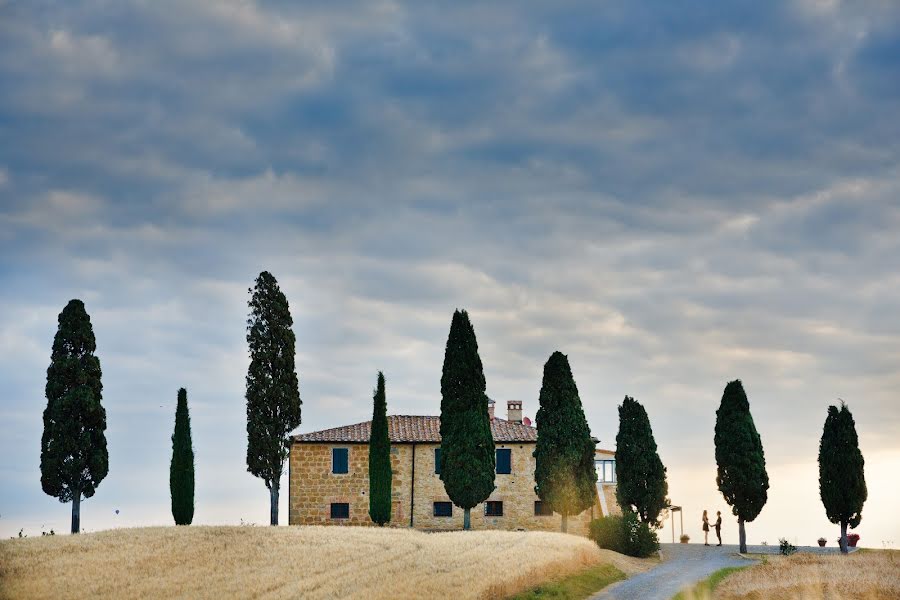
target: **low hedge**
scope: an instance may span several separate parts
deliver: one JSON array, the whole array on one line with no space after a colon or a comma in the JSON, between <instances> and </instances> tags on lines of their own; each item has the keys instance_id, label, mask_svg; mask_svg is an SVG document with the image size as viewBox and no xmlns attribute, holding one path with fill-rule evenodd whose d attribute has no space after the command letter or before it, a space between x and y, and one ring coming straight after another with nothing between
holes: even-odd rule
<instances>
[{"instance_id":1,"label":"low hedge","mask_svg":"<svg viewBox=\"0 0 900 600\"><path fill-rule=\"evenodd\" d=\"M659 549L659 543L656 531L638 519L637 515L632 512L626 512L621 516L607 516L591 521L589 536L599 547L635 557L644 558L654 555Z\"/></svg>"}]
</instances>

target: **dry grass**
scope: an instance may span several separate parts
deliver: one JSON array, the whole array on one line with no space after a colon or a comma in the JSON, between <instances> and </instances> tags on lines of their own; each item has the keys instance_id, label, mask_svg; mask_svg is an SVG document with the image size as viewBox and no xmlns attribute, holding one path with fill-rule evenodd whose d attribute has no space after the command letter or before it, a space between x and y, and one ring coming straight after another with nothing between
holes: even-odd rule
<instances>
[{"instance_id":1,"label":"dry grass","mask_svg":"<svg viewBox=\"0 0 900 600\"><path fill-rule=\"evenodd\" d=\"M196 598L422 598L451 597L455 600L506 597L548 578L565 575L606 561L628 574L648 567L647 563L601 550L584 538L554 533L481 531L431 534L401 529L317 527L167 527L117 530L73 536L58 536L0 541L0 598L87 598L96 597L135 598L185 597Z\"/></svg>"},{"instance_id":2,"label":"dry grass","mask_svg":"<svg viewBox=\"0 0 900 600\"><path fill-rule=\"evenodd\" d=\"M728 600L796 599L801 600L840 600L849 599L872 600L895 600L900 598L900 553L888 551L863 551L846 556L834 555L820 555L801 553L786 557L769 557L765 563L738 571L725 578L715 589L714 597Z\"/></svg>"}]
</instances>

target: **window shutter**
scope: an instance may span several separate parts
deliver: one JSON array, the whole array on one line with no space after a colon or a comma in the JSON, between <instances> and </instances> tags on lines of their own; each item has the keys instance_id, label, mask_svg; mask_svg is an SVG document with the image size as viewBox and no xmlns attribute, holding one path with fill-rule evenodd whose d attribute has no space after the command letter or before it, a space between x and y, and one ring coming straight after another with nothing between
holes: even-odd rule
<instances>
[{"instance_id":1,"label":"window shutter","mask_svg":"<svg viewBox=\"0 0 900 600\"><path fill-rule=\"evenodd\" d=\"M332 472L336 474L344 474L348 473L348 448L333 448L333 459Z\"/></svg>"},{"instance_id":2,"label":"window shutter","mask_svg":"<svg viewBox=\"0 0 900 600\"><path fill-rule=\"evenodd\" d=\"M511 449L496 449L496 474L511 474Z\"/></svg>"},{"instance_id":3,"label":"window shutter","mask_svg":"<svg viewBox=\"0 0 900 600\"><path fill-rule=\"evenodd\" d=\"M349 503L332 503L330 506L330 517L333 519L345 519L349 518Z\"/></svg>"},{"instance_id":4,"label":"window shutter","mask_svg":"<svg viewBox=\"0 0 900 600\"><path fill-rule=\"evenodd\" d=\"M440 475L441 471L440 463L441 449L437 447L434 451L434 458L435 462L434 467L434 473Z\"/></svg>"}]
</instances>

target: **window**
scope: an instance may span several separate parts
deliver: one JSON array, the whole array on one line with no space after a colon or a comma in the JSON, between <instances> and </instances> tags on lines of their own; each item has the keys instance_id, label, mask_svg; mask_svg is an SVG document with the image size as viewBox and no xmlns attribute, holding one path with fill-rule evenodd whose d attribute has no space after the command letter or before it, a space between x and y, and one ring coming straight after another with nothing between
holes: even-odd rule
<instances>
[{"instance_id":1,"label":"window","mask_svg":"<svg viewBox=\"0 0 900 600\"><path fill-rule=\"evenodd\" d=\"M331 503L330 508L330 519L349 519L349 503Z\"/></svg>"},{"instance_id":2,"label":"window","mask_svg":"<svg viewBox=\"0 0 900 600\"><path fill-rule=\"evenodd\" d=\"M594 462L598 477L598 482L603 483L616 483L616 475L615 460L598 460Z\"/></svg>"},{"instance_id":3,"label":"window","mask_svg":"<svg viewBox=\"0 0 900 600\"><path fill-rule=\"evenodd\" d=\"M440 457L441 449L437 447L434 451L434 474L440 475L441 471L440 462Z\"/></svg>"},{"instance_id":4,"label":"window","mask_svg":"<svg viewBox=\"0 0 900 600\"><path fill-rule=\"evenodd\" d=\"M348 448L332 448L332 473L337 474L347 474L349 470L348 467L348 455L349 451Z\"/></svg>"},{"instance_id":5,"label":"window","mask_svg":"<svg viewBox=\"0 0 900 600\"><path fill-rule=\"evenodd\" d=\"M543 502L539 500L534 502L534 516L552 516L553 512L548 505Z\"/></svg>"},{"instance_id":6,"label":"window","mask_svg":"<svg viewBox=\"0 0 900 600\"><path fill-rule=\"evenodd\" d=\"M496 449L496 474L511 474L511 449Z\"/></svg>"},{"instance_id":7,"label":"window","mask_svg":"<svg viewBox=\"0 0 900 600\"><path fill-rule=\"evenodd\" d=\"M452 502L433 502L433 517L452 517L452 509L453 505Z\"/></svg>"},{"instance_id":8,"label":"window","mask_svg":"<svg viewBox=\"0 0 900 600\"><path fill-rule=\"evenodd\" d=\"M485 503L485 516L492 517L503 517L503 501L489 501Z\"/></svg>"}]
</instances>

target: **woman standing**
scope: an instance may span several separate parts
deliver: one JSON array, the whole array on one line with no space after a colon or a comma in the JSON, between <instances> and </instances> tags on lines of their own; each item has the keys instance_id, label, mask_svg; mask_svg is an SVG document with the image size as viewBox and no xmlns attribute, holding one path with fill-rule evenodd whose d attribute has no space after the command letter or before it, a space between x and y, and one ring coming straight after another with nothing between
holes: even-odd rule
<instances>
[{"instance_id":1,"label":"woman standing","mask_svg":"<svg viewBox=\"0 0 900 600\"><path fill-rule=\"evenodd\" d=\"M709 547L708 540L708 534L710 529L709 524L708 516L707 514L707 510L704 510L702 517L702 527L704 534L704 545Z\"/></svg>"}]
</instances>

